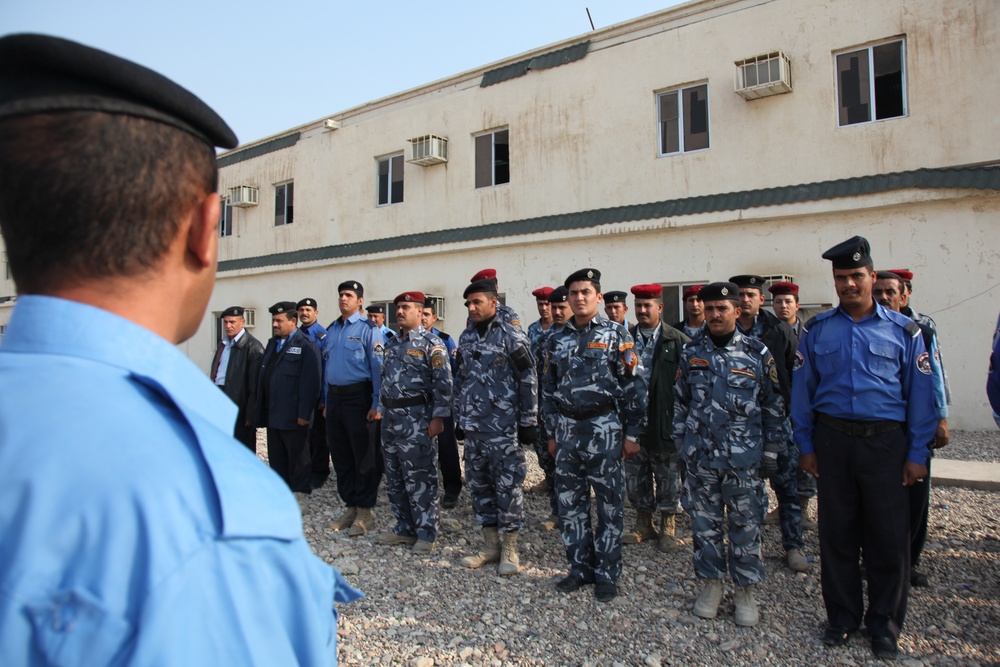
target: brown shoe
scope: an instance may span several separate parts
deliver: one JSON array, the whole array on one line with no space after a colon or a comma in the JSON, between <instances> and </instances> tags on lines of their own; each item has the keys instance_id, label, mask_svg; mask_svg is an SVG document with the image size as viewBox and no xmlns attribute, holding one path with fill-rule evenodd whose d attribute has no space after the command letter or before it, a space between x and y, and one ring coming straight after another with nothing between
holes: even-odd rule
<instances>
[{"instance_id":1,"label":"brown shoe","mask_svg":"<svg viewBox=\"0 0 1000 667\"><path fill-rule=\"evenodd\" d=\"M357 515L348 531L349 537L358 537L366 534L370 525L372 525L372 517L371 508L358 508Z\"/></svg>"}]
</instances>

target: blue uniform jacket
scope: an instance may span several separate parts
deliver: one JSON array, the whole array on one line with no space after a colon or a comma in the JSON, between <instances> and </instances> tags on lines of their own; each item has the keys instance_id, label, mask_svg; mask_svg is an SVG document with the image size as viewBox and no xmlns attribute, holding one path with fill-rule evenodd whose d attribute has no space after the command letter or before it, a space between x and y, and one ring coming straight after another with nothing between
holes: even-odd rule
<instances>
[{"instance_id":1,"label":"blue uniform jacket","mask_svg":"<svg viewBox=\"0 0 1000 667\"><path fill-rule=\"evenodd\" d=\"M378 406L381 374L385 341L382 333L374 322L362 317L359 311L345 320L342 316L329 325L325 339L326 365L323 386L323 403L326 403L327 385L341 386L354 384L367 381L372 383L372 391L370 409L376 410Z\"/></svg>"},{"instance_id":2,"label":"blue uniform jacket","mask_svg":"<svg viewBox=\"0 0 1000 667\"><path fill-rule=\"evenodd\" d=\"M296 329L288 338L280 351L276 351L277 337L269 341L264 353L259 374L257 426L288 430L307 430L311 424L315 408L321 393L321 374L322 364L319 349L309 336ZM299 426L296 419L309 419L309 425ZM269 387L265 387L265 382L269 382ZM266 396L267 404L263 404Z\"/></svg>"},{"instance_id":3,"label":"blue uniform jacket","mask_svg":"<svg viewBox=\"0 0 1000 667\"><path fill-rule=\"evenodd\" d=\"M917 324L902 314L889 310L876 303L874 313L857 322L840 307L815 316L804 325L797 353L792 388L792 416L795 441L804 455L814 453L813 438L816 411L846 420L863 421L891 420L905 423L909 450L907 460L924 465L929 455L928 445L934 437L938 420L934 402L931 360Z\"/></svg>"}]
</instances>

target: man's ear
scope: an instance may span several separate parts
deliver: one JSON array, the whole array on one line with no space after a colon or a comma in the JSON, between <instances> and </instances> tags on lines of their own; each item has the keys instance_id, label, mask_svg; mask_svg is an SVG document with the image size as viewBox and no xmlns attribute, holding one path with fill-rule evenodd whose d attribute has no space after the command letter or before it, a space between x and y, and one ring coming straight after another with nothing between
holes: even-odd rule
<instances>
[{"instance_id":1,"label":"man's ear","mask_svg":"<svg viewBox=\"0 0 1000 667\"><path fill-rule=\"evenodd\" d=\"M187 233L187 250L189 255L199 268L205 268L212 265L217 257L217 245L218 223L220 212L220 199L218 193L205 194L205 198L195 205L191 212L191 223Z\"/></svg>"}]
</instances>

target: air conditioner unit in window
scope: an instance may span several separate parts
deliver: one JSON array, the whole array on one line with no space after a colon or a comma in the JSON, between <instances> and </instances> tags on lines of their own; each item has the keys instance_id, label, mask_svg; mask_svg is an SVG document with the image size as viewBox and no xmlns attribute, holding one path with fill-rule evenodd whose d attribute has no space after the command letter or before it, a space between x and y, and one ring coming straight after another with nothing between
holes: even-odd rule
<instances>
[{"instance_id":1,"label":"air conditioner unit in window","mask_svg":"<svg viewBox=\"0 0 1000 667\"><path fill-rule=\"evenodd\" d=\"M741 60L736 62L735 85L736 92L747 100L752 100L764 97L787 93L792 91L791 82L790 61L780 50Z\"/></svg>"},{"instance_id":2,"label":"air conditioner unit in window","mask_svg":"<svg viewBox=\"0 0 1000 667\"><path fill-rule=\"evenodd\" d=\"M427 166L447 162L447 138L443 138L435 135L425 135L419 137L408 139L412 146L412 157L407 162L423 166Z\"/></svg>"},{"instance_id":3,"label":"air conditioner unit in window","mask_svg":"<svg viewBox=\"0 0 1000 667\"><path fill-rule=\"evenodd\" d=\"M244 208L247 207L257 206L259 202L259 193L258 188L251 186L243 185L235 187L229 189L229 203L231 206Z\"/></svg>"}]
</instances>

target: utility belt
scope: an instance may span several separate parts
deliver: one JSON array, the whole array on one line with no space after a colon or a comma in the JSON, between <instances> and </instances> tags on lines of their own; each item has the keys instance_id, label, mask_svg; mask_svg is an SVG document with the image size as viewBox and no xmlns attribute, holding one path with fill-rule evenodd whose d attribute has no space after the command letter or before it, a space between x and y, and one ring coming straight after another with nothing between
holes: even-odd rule
<instances>
[{"instance_id":1,"label":"utility belt","mask_svg":"<svg viewBox=\"0 0 1000 667\"><path fill-rule=\"evenodd\" d=\"M859 421L846 420L834 417L821 412L816 412L817 421L837 431L853 437L870 437L878 434L890 432L902 428L902 423L893 420Z\"/></svg>"},{"instance_id":2,"label":"utility belt","mask_svg":"<svg viewBox=\"0 0 1000 667\"><path fill-rule=\"evenodd\" d=\"M577 410L566 408L562 406L558 406L558 411L565 417L578 421L588 420L612 412L617 407L613 404L607 404L590 408Z\"/></svg>"},{"instance_id":3,"label":"utility belt","mask_svg":"<svg viewBox=\"0 0 1000 667\"><path fill-rule=\"evenodd\" d=\"M383 406L390 409L394 409L412 407L426 404L428 401L426 396L422 395L418 395L416 396L393 399L385 398L382 402Z\"/></svg>"},{"instance_id":4,"label":"utility belt","mask_svg":"<svg viewBox=\"0 0 1000 667\"><path fill-rule=\"evenodd\" d=\"M347 385L328 385L328 394L340 395L351 394L367 391L371 391L372 387L372 383L369 381L365 381Z\"/></svg>"}]
</instances>

